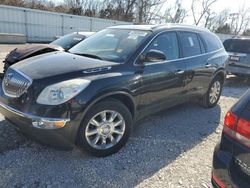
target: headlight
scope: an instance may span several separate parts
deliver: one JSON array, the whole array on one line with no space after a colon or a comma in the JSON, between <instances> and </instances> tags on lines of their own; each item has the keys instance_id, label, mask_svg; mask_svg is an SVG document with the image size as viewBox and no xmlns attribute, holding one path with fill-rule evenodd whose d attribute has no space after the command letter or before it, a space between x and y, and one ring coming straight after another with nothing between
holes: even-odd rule
<instances>
[{"instance_id":1,"label":"headlight","mask_svg":"<svg viewBox=\"0 0 250 188\"><path fill-rule=\"evenodd\" d=\"M50 105L58 105L66 102L74 97L87 87L90 83L90 81L89 80L81 79L72 79L74 80L69 80L54 84L46 87L40 94L37 99L37 103L41 104Z\"/></svg>"}]
</instances>

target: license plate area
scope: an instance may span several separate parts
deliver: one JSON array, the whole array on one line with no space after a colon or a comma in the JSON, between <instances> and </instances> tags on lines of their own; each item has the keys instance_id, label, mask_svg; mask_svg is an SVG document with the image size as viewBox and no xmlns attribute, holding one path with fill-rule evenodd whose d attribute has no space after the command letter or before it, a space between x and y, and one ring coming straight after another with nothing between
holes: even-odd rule
<instances>
[{"instance_id":1,"label":"license plate area","mask_svg":"<svg viewBox=\"0 0 250 188\"><path fill-rule=\"evenodd\" d=\"M230 56L230 60L233 61L239 61L240 59L240 57L238 56Z\"/></svg>"}]
</instances>

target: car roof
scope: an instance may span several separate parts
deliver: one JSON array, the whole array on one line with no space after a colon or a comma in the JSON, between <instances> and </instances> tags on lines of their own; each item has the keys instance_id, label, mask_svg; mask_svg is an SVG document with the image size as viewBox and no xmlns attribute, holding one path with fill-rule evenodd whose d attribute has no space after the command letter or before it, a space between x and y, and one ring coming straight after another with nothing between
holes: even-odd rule
<instances>
[{"instance_id":1,"label":"car roof","mask_svg":"<svg viewBox=\"0 0 250 188\"><path fill-rule=\"evenodd\" d=\"M169 23L170 24L154 25L122 25L109 27L109 28L120 29L124 29L141 30L146 30L150 31L155 32L163 30L174 30L172 29L179 30L189 31L204 32L211 32L208 29L192 25L179 24L175 24Z\"/></svg>"},{"instance_id":2,"label":"car roof","mask_svg":"<svg viewBox=\"0 0 250 188\"><path fill-rule=\"evenodd\" d=\"M228 40L233 40L237 41L235 40L242 41L247 41L245 40L250 41L250 37L246 37L242 36L238 37L239 36L235 37L234 37L226 39L225 41Z\"/></svg>"},{"instance_id":3,"label":"car roof","mask_svg":"<svg viewBox=\"0 0 250 188\"><path fill-rule=\"evenodd\" d=\"M77 32L73 32L73 34L77 34L82 35L88 37L94 34L96 32L89 32L79 31ZM72 34L72 33L71 32L71 34Z\"/></svg>"}]
</instances>

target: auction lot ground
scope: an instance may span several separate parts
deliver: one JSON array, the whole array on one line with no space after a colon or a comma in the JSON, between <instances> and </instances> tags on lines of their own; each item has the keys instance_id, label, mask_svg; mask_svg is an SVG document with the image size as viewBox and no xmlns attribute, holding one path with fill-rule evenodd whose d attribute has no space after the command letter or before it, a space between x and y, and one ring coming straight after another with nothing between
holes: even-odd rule
<instances>
[{"instance_id":1,"label":"auction lot ground","mask_svg":"<svg viewBox=\"0 0 250 188\"><path fill-rule=\"evenodd\" d=\"M149 117L137 123L131 138L125 147L116 154L105 158L95 158L78 149L74 149L70 151L60 151L37 143L17 132L10 125L0 114L0 187L107 187L169 187L173 188L180 187L211 187L210 180L213 149L220 137L223 121L225 114L229 109L250 86L250 81L230 76L226 81L220 102L215 108L209 109L205 109L194 103L189 103L178 106ZM0 45L0 61L2 61L7 52L16 46L4 45Z\"/></svg>"}]
</instances>

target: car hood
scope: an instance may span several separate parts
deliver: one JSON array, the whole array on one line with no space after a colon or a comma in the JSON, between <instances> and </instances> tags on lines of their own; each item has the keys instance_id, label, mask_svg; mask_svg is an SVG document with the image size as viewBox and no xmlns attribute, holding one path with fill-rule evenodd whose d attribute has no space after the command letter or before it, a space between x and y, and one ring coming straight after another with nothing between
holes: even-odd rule
<instances>
[{"instance_id":1,"label":"car hood","mask_svg":"<svg viewBox=\"0 0 250 188\"><path fill-rule=\"evenodd\" d=\"M65 52L53 52L33 57L22 61L12 66L11 67L17 70L34 79L40 79L53 76L66 74L68 73L81 72L83 75L102 71L102 68L106 70L110 68L114 65L116 65L119 63L108 62L110 61L99 60L91 58L81 56Z\"/></svg>"},{"instance_id":2,"label":"car hood","mask_svg":"<svg viewBox=\"0 0 250 188\"><path fill-rule=\"evenodd\" d=\"M9 53L5 60L6 61L10 64L13 64L24 59L36 54L38 52L42 50L46 50L57 51L63 51L65 50L61 47L56 45L50 44L29 44L24 46L16 48Z\"/></svg>"}]
</instances>

